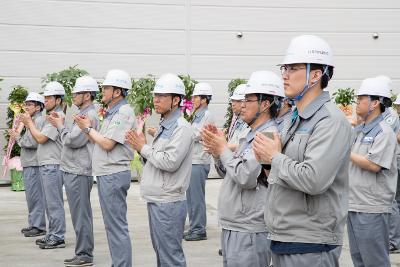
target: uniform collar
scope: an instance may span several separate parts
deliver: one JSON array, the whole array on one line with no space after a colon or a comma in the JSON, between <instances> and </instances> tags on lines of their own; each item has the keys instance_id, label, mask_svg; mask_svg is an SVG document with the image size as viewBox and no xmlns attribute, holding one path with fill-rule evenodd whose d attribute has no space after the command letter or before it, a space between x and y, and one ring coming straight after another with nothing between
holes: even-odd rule
<instances>
[{"instance_id":1,"label":"uniform collar","mask_svg":"<svg viewBox=\"0 0 400 267\"><path fill-rule=\"evenodd\" d=\"M361 131L365 134L366 134L376 127L384 118L383 118L382 114L378 116L377 117L367 124L363 124Z\"/></svg>"},{"instance_id":2,"label":"uniform collar","mask_svg":"<svg viewBox=\"0 0 400 267\"><path fill-rule=\"evenodd\" d=\"M256 128L255 129L251 129L249 133L247 134L246 139L247 142L251 142L253 140L256 133L257 132L263 132L263 130L264 130L274 125L275 125L275 121L273 119L269 119L269 120L260 125Z\"/></svg>"},{"instance_id":3,"label":"uniform collar","mask_svg":"<svg viewBox=\"0 0 400 267\"><path fill-rule=\"evenodd\" d=\"M179 108L173 112L169 117L165 119L163 118L160 123L161 126L166 129L170 129L174 124L181 116L181 111Z\"/></svg>"},{"instance_id":4,"label":"uniform collar","mask_svg":"<svg viewBox=\"0 0 400 267\"><path fill-rule=\"evenodd\" d=\"M203 107L197 110L196 111L194 115L195 118L202 118L207 110L208 110L208 109L207 105L206 107Z\"/></svg>"},{"instance_id":5,"label":"uniform collar","mask_svg":"<svg viewBox=\"0 0 400 267\"><path fill-rule=\"evenodd\" d=\"M281 116L275 119L276 122L279 123L283 122L291 113L292 110L289 110Z\"/></svg>"},{"instance_id":6,"label":"uniform collar","mask_svg":"<svg viewBox=\"0 0 400 267\"><path fill-rule=\"evenodd\" d=\"M299 112L299 116L303 119L307 119L309 118L317 112L325 103L330 101L330 99L329 92L325 91L324 91L319 95L310 103L306 106L302 112Z\"/></svg>"},{"instance_id":7,"label":"uniform collar","mask_svg":"<svg viewBox=\"0 0 400 267\"><path fill-rule=\"evenodd\" d=\"M94 105L92 104L91 104L86 107L78 111L80 112L77 114L84 114L88 112L90 110L94 109Z\"/></svg>"},{"instance_id":8,"label":"uniform collar","mask_svg":"<svg viewBox=\"0 0 400 267\"><path fill-rule=\"evenodd\" d=\"M43 112L40 111L36 112L34 115L33 113L32 119L36 119L38 117L42 116L42 113Z\"/></svg>"},{"instance_id":9,"label":"uniform collar","mask_svg":"<svg viewBox=\"0 0 400 267\"><path fill-rule=\"evenodd\" d=\"M124 99L122 99L118 102L114 105L114 106L107 110L105 116L104 116L105 118L116 113L122 105L128 104L126 103L128 102Z\"/></svg>"}]
</instances>

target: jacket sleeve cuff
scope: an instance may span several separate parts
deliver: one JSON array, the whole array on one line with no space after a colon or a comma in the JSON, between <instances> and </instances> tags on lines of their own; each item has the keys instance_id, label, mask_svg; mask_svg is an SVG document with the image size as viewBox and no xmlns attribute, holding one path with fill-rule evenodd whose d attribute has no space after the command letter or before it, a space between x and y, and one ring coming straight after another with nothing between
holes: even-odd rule
<instances>
[{"instance_id":1,"label":"jacket sleeve cuff","mask_svg":"<svg viewBox=\"0 0 400 267\"><path fill-rule=\"evenodd\" d=\"M270 174L269 174L268 178L272 180L272 183L276 183L277 179L279 179L279 176L282 164L283 161L286 156L283 154L279 153L272 158Z\"/></svg>"},{"instance_id":2,"label":"jacket sleeve cuff","mask_svg":"<svg viewBox=\"0 0 400 267\"><path fill-rule=\"evenodd\" d=\"M145 158L147 159L151 154L152 150L152 149L149 145L145 144L142 148L140 152L140 155Z\"/></svg>"},{"instance_id":3,"label":"jacket sleeve cuff","mask_svg":"<svg viewBox=\"0 0 400 267\"><path fill-rule=\"evenodd\" d=\"M231 159L233 158L233 153L227 146L221 154L219 158L223 166L226 166L227 162Z\"/></svg>"}]
</instances>

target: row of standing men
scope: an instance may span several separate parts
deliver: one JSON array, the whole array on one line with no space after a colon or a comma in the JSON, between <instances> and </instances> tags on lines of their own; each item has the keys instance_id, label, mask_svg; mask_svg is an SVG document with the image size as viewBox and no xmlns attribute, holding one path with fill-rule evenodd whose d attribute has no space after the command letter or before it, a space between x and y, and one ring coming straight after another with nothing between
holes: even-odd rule
<instances>
[{"instance_id":1,"label":"row of standing men","mask_svg":"<svg viewBox=\"0 0 400 267\"><path fill-rule=\"evenodd\" d=\"M121 70L109 71L102 85L103 103L108 107L104 120L100 122L92 102L98 89L96 81L88 76L78 78L73 93L73 102L80 109L71 126L66 126L61 108L64 89L55 81L46 86L43 96L31 92L27 98L20 128L10 134L17 139L22 148L21 156L29 211L29 227L23 230L26 236L45 234L45 209L49 223L48 234L35 242L42 248L64 247L65 220L61 189L64 183L76 236L75 257L65 260L66 266L90 266L93 262L93 226L90 201L90 193L93 183L92 174L97 177L99 197L113 266L132 266L132 251L126 216L127 207L126 196L131 183L130 164L134 150L139 152L144 162L140 196L147 202L151 238L159 266L187 266L182 247L182 237L189 241L206 239L205 183L213 156L217 172L224 178L219 194L218 215L222 229L221 242L224 266L268 266L272 261L274 266L337 266L343 240L344 226L347 218L351 254L355 266L389 266L389 232L388 223L394 199L397 180L397 141L395 132L389 126L398 124L398 116L388 112L390 94L389 81L384 77L365 79L358 92L357 113L359 119L353 128L339 109L330 102L329 94L323 91L333 74L332 52L328 44L318 36L302 35L292 40L280 68L283 80L273 72L259 71L252 74L247 84L237 88L230 99L234 116L228 132L224 133L216 127L208 108L212 95L211 87L206 83L197 83L193 99L195 111L188 123L182 116L179 106L185 92L183 82L174 74L164 74L157 80L153 93L154 111L162 116L158 129L148 129L154 140L148 144L143 133L136 131L135 114L124 99L131 84L129 75ZM190 221L189 232L183 233L187 213ZM40 115L44 106L47 112L46 118Z\"/></svg>"}]
</instances>

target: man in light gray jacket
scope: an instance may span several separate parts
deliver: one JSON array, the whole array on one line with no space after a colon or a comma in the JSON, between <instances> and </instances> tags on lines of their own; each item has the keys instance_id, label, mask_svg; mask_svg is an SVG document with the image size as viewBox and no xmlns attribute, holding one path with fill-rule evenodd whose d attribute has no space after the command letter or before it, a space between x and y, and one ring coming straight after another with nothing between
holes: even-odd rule
<instances>
[{"instance_id":1,"label":"man in light gray jacket","mask_svg":"<svg viewBox=\"0 0 400 267\"><path fill-rule=\"evenodd\" d=\"M215 126L209 126L203 130L202 137L204 144L214 157L216 169L224 179L220 189L218 205L218 216L222 231L221 242L224 267L262 267L269 266L271 258L268 236L264 219L264 213L267 191L266 174L254 154L252 148L254 137L257 132L262 132L270 135L277 130L274 119L278 112L279 99L278 89L283 87L282 79L272 72L264 71L257 71L252 74L248 82L242 107L241 118L252 128L245 138L240 139L239 146L235 153L230 150L222 132L216 130Z\"/></svg>"},{"instance_id":2,"label":"man in light gray jacket","mask_svg":"<svg viewBox=\"0 0 400 267\"><path fill-rule=\"evenodd\" d=\"M192 159L192 169L190 183L186 193L187 197L187 205L189 221L189 230L184 235L184 239L187 241L198 241L207 239L206 228L206 213L205 188L206 180L210 171L211 155L205 151L201 141L200 130L207 124L214 123L214 119L208 108L210 102L213 94L211 86L207 83L201 82L195 85L193 93L193 101L194 113L191 122L194 134L194 143Z\"/></svg>"},{"instance_id":3,"label":"man in light gray jacket","mask_svg":"<svg viewBox=\"0 0 400 267\"><path fill-rule=\"evenodd\" d=\"M93 263L93 250L94 246L92 210L90 200L90 195L93 184L92 167L92 156L94 144L89 139L85 133L74 123L69 127L64 126L63 118L56 116L56 114L52 114L49 119L50 123L57 128L60 133L63 148L61 154L61 158L60 169L62 173L73 225L76 237L75 250L75 256L64 261L65 266L91 266ZM87 116L92 123L92 127L97 131L99 127L99 122L96 110L92 102L96 96L96 92L99 91L97 82L91 76L84 76L77 79L72 93L74 105L79 108L79 112L76 116Z\"/></svg>"},{"instance_id":4,"label":"man in light gray jacket","mask_svg":"<svg viewBox=\"0 0 400 267\"><path fill-rule=\"evenodd\" d=\"M128 143L141 154L145 161L141 183L141 196L147 203L151 239L157 258L157 266L161 267L178 266L186 266L186 261L182 247L182 241L186 212L186 200L185 193L189 185L192 166L193 132L191 126L182 116L179 106L185 93L184 83L174 74L167 73L161 76L156 82L153 99L155 111L162 116L160 123L151 145L147 145L143 134L133 130L128 133L126 137Z\"/></svg>"},{"instance_id":5,"label":"man in light gray jacket","mask_svg":"<svg viewBox=\"0 0 400 267\"><path fill-rule=\"evenodd\" d=\"M348 169L350 152L351 126L344 115L335 104L331 103L329 93L323 91L333 74L332 52L328 44L319 37L311 35L303 35L293 39L287 51L281 70L286 96L295 99L296 108L292 114L291 124L281 143L278 134L271 140L257 133L253 146L256 155L267 164L264 169L269 169L267 201L265 219L271 242L272 259L274 267L287 266L305 267L314 266L339 266L339 261L348 206Z\"/></svg>"},{"instance_id":6,"label":"man in light gray jacket","mask_svg":"<svg viewBox=\"0 0 400 267\"><path fill-rule=\"evenodd\" d=\"M15 131L9 130L10 136L16 139L21 149L21 164L23 168L23 176L27 203L29 215L28 216L28 227L21 230L25 237L32 237L46 234L45 205L45 201L40 174L37 153L38 144L28 129L20 136L25 124L21 123L19 127ZM37 128L42 128L45 122L42 113L44 106L44 97L36 92L30 92L24 102L24 111L30 115L34 123Z\"/></svg>"}]
</instances>

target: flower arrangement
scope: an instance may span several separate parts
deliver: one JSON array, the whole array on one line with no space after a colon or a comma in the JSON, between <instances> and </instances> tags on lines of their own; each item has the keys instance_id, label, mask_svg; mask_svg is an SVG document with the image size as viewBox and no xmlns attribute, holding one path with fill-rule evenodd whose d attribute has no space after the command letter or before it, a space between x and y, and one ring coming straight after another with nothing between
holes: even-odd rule
<instances>
[{"instance_id":1,"label":"flower arrangement","mask_svg":"<svg viewBox=\"0 0 400 267\"><path fill-rule=\"evenodd\" d=\"M153 91L155 84L155 77L152 75L148 75L145 77L137 80L133 80L132 87L129 91L127 98L128 103L133 107L136 115L137 123L137 131L140 132L144 131L145 121L150 117L152 113L152 109L154 108L152 91Z\"/></svg>"},{"instance_id":2,"label":"flower arrangement","mask_svg":"<svg viewBox=\"0 0 400 267\"><path fill-rule=\"evenodd\" d=\"M181 109L185 119L189 121L191 120L191 118L193 110L192 97L193 91L195 86L198 82L190 77L190 75L179 75L179 78L183 81L185 88L185 97L183 100Z\"/></svg>"},{"instance_id":3,"label":"flower arrangement","mask_svg":"<svg viewBox=\"0 0 400 267\"><path fill-rule=\"evenodd\" d=\"M355 103L355 94L354 89L350 88L339 88L336 92L332 94L332 98L334 98L334 101L338 106L345 114L347 116L352 116L353 111L352 106L353 103Z\"/></svg>"},{"instance_id":4,"label":"flower arrangement","mask_svg":"<svg viewBox=\"0 0 400 267\"><path fill-rule=\"evenodd\" d=\"M23 111L23 103L26 98L28 94L28 90L20 85L16 85L12 90L8 98L10 103L7 110L7 124L9 128L15 130L18 126L20 122L18 115ZM8 168L12 168L13 165L20 169L20 162L15 164L16 160L11 160L15 157L19 157L21 148L15 143L16 139L10 138L8 131L5 131L5 137L8 142L6 146L4 147L5 155L3 159L2 165L4 165L2 178L6 173ZM10 164L12 162L12 166Z\"/></svg>"},{"instance_id":5,"label":"flower arrangement","mask_svg":"<svg viewBox=\"0 0 400 267\"><path fill-rule=\"evenodd\" d=\"M247 80L238 78L239 79L234 79L229 82L228 87L229 98L231 97L234 91L238 85L247 83L246 82L246 81ZM233 113L232 110L231 105L228 105L227 111L225 117L226 120L224 125L223 127L225 132L227 132L231 125L232 121L232 117Z\"/></svg>"}]
</instances>

